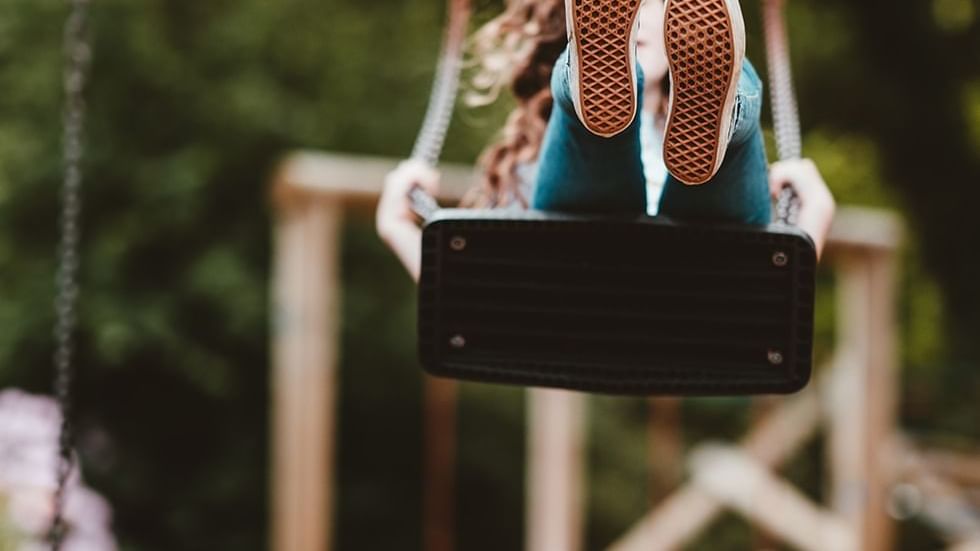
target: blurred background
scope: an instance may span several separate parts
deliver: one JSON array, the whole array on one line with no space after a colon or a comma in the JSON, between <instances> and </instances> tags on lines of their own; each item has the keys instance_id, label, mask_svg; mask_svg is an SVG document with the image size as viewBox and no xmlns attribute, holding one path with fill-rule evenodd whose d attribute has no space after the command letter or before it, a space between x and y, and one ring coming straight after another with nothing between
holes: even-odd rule
<instances>
[{"instance_id":1,"label":"blurred background","mask_svg":"<svg viewBox=\"0 0 980 551\"><path fill-rule=\"evenodd\" d=\"M113 530L121 550L264 549L269 538L269 300L271 241L270 177L284 154L298 148L398 158L408 154L425 108L446 11L442 0L210 0L96 0L93 5L94 58L89 97L77 387L77 443L85 480L113 509ZM815 159L840 204L882 207L901 213L907 226L899 286L900 425L920 443L971 454L980 448L980 117L980 5L974 0L792 0L787 3L794 65L804 127L804 154ZM343 307L336 480L335 549L417 549L421 548L422 374L415 360L414 286L377 238L367 211L347 217L343 241ZM62 26L67 6L55 0L0 0L0 386L49 395L51 387L54 255L60 174ZM524 541L525 395L518 389L467 383L460 394L456 543L461 550L519 549ZM590 401L585 548L600 550L649 509L646 401L600 397ZM700 399L683 402L683 444L690 446L706 438L737 439L751 421L748 400ZM510 109L506 98L491 107L458 111L447 142L445 160L471 164ZM732 550L758 547L758 534L740 517L726 514L690 548ZM816 501L825 491L819 438L781 471ZM939 548L943 540L914 513L897 524L896 550ZM833 275L821 274L817 356L834 348ZM762 59L758 6L746 2L750 57ZM18 527L0 520L0 549L16 549ZM501 10L501 1L476 1L475 21L485 21Z\"/></svg>"}]
</instances>

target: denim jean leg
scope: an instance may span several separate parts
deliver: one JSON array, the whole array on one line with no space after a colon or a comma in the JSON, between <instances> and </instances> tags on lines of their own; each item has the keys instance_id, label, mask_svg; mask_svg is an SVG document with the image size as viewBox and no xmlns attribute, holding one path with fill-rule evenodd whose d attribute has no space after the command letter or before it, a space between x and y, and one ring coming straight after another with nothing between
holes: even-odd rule
<instances>
[{"instance_id":1,"label":"denim jean leg","mask_svg":"<svg viewBox=\"0 0 980 551\"><path fill-rule=\"evenodd\" d=\"M551 80L552 92L555 100L542 145L532 207L541 210L580 213L641 214L646 211L645 181L641 159L639 125L642 94L638 97L637 116L628 128L614 137L608 138L593 135L579 120L575 112L569 85L569 59L567 48L556 61ZM638 89L642 91L642 74L637 66L639 82Z\"/></svg>"},{"instance_id":2,"label":"denim jean leg","mask_svg":"<svg viewBox=\"0 0 980 551\"><path fill-rule=\"evenodd\" d=\"M764 225L770 222L770 201L768 183L768 165L760 122L763 90L761 80L751 63L746 59L739 79L735 110L735 119L733 133L723 162L717 174L710 181L698 186L687 186L669 175L663 191L659 213L677 219L741 223L753 225Z\"/></svg>"}]
</instances>

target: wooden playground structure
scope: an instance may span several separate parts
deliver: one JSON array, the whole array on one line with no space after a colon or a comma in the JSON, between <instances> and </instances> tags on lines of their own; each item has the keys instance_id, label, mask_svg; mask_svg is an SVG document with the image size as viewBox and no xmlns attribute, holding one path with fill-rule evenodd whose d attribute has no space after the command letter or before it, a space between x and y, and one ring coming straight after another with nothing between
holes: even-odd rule
<instances>
[{"instance_id":1,"label":"wooden playground structure","mask_svg":"<svg viewBox=\"0 0 980 551\"><path fill-rule=\"evenodd\" d=\"M980 485L980 457L921 449L897 426L898 383L895 320L895 295L902 230L900 221L890 213L857 208L840 208L824 259L837 279L837 347L806 390L792 397L759 399L757 422L739 442L703 442L684 457L677 430L678 415L676 399L652 399L651 438L667 456L653 465L675 479L682 468L690 475L608 548L614 551L676 550L693 541L724 510L733 510L775 538L797 549L820 551L881 551L893 548L893 520L889 512L902 488L912 490L920 503L917 511L955 551L980 550L980 505L963 488ZM285 159L274 178L272 193L275 210L273 304L271 547L278 551L322 551L331 548L336 385L339 368L340 236L347 213L369 213L395 160L299 151ZM588 395L562 391L528 390L526 548L530 551L580 551L583 547L584 437ZM452 485L454 382L428 382L425 551L449 551L452 547ZM826 503L816 503L779 476L777 469L819 432L825 439ZM442 166L442 200L457 202L473 176L470 166Z\"/></svg>"}]
</instances>

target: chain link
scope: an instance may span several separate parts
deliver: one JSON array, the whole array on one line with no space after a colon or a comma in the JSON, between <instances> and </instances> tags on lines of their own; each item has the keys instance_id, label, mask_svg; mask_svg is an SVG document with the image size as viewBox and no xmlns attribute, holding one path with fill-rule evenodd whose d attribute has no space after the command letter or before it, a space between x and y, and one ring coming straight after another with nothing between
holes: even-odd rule
<instances>
[{"instance_id":1,"label":"chain link","mask_svg":"<svg viewBox=\"0 0 980 551\"><path fill-rule=\"evenodd\" d=\"M84 95L91 57L88 29L88 13L90 0L69 0L69 14L64 28L63 107L63 179L61 193L60 236L57 258L54 337L55 341L54 362L55 373L54 390L62 416L58 442L59 454L57 468L52 521L47 538L53 551L60 549L68 529L64 517L66 485L74 467L72 444L71 410L72 406L71 394L74 348L74 334L77 322L78 281L81 203L81 188L83 180L82 161L84 150L83 137L86 105Z\"/></svg>"}]
</instances>

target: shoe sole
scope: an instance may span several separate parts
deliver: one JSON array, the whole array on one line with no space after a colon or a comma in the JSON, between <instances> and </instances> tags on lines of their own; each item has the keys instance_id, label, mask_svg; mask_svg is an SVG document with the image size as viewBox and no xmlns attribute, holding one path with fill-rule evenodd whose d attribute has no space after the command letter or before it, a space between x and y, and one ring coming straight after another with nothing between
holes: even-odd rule
<instances>
[{"instance_id":1,"label":"shoe sole","mask_svg":"<svg viewBox=\"0 0 980 551\"><path fill-rule=\"evenodd\" d=\"M702 184L714 176L721 164L728 138L744 47L744 37L737 38L732 17L742 15L730 13L727 0L667 0L664 18L664 37L672 88L667 127L664 139L664 161L670 173L679 180L690 185Z\"/></svg>"},{"instance_id":2,"label":"shoe sole","mask_svg":"<svg viewBox=\"0 0 980 551\"><path fill-rule=\"evenodd\" d=\"M635 70L635 55L631 47L631 37L641 0L573 0L570 20L574 26L573 35L577 51L579 87L579 96L576 106L581 120L590 131L598 135L608 137L620 133L632 123L636 115L637 97Z\"/></svg>"}]
</instances>

